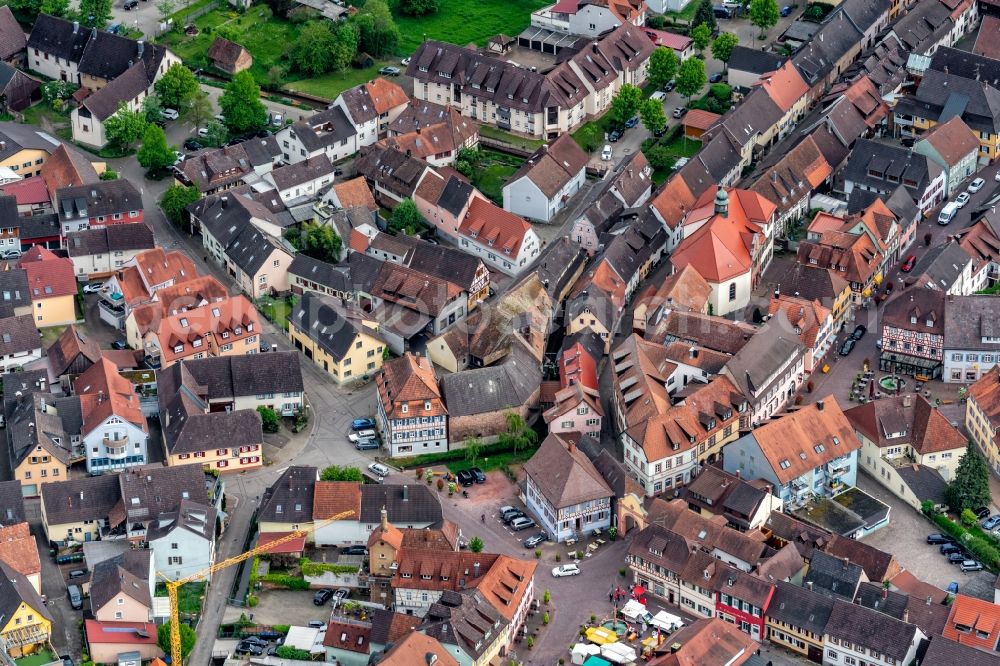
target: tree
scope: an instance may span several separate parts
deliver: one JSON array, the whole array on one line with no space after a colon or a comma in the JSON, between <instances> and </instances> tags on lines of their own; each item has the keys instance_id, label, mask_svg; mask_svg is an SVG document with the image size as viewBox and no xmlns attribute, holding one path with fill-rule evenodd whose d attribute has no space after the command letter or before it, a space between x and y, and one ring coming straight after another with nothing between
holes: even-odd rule
<instances>
[{"instance_id":1,"label":"tree","mask_svg":"<svg viewBox=\"0 0 1000 666\"><path fill-rule=\"evenodd\" d=\"M262 422L262 428L264 432L275 433L279 431L280 427L280 418L274 410L264 405L257 407L257 412L260 414Z\"/></svg>"},{"instance_id":2,"label":"tree","mask_svg":"<svg viewBox=\"0 0 1000 666\"><path fill-rule=\"evenodd\" d=\"M404 231L409 234L413 234L424 222L414 202L410 199L405 199L392 210L389 222L389 228L394 231Z\"/></svg>"},{"instance_id":3,"label":"tree","mask_svg":"<svg viewBox=\"0 0 1000 666\"><path fill-rule=\"evenodd\" d=\"M710 32L714 32L717 26L714 9L712 0L701 0L694 17L692 21L692 25L696 25L705 24L709 26Z\"/></svg>"},{"instance_id":4,"label":"tree","mask_svg":"<svg viewBox=\"0 0 1000 666\"><path fill-rule=\"evenodd\" d=\"M176 160L175 150L167 145L166 137L162 128L155 124L148 124L143 135L141 146L137 154L137 162L151 172L161 171L173 165Z\"/></svg>"},{"instance_id":5,"label":"tree","mask_svg":"<svg viewBox=\"0 0 1000 666\"><path fill-rule=\"evenodd\" d=\"M62 17L66 17L69 12L69 0L42 0L40 7L40 12L46 14L62 18Z\"/></svg>"},{"instance_id":6,"label":"tree","mask_svg":"<svg viewBox=\"0 0 1000 666\"><path fill-rule=\"evenodd\" d=\"M949 506L956 511L990 505L991 498L988 467L971 440L967 445L966 451L962 457L956 470L954 478L946 489L945 498Z\"/></svg>"},{"instance_id":7,"label":"tree","mask_svg":"<svg viewBox=\"0 0 1000 666\"><path fill-rule=\"evenodd\" d=\"M113 0L80 0L78 11L81 25L88 27L95 27L102 30L112 18L112 12Z\"/></svg>"},{"instance_id":8,"label":"tree","mask_svg":"<svg viewBox=\"0 0 1000 666\"><path fill-rule=\"evenodd\" d=\"M321 480L326 481L345 481L363 483L364 479L361 470L355 467L332 465L325 468L321 474Z\"/></svg>"},{"instance_id":9,"label":"tree","mask_svg":"<svg viewBox=\"0 0 1000 666\"><path fill-rule=\"evenodd\" d=\"M679 69L677 79L677 91L682 95L689 98L702 89L707 82L707 78L704 67L704 61L698 58L689 58L682 63Z\"/></svg>"},{"instance_id":10,"label":"tree","mask_svg":"<svg viewBox=\"0 0 1000 666\"><path fill-rule=\"evenodd\" d=\"M295 69L311 76L317 76L327 72L347 68L358 49L358 27L351 24L341 24L334 26L329 21L312 21L305 25L288 55L290 61Z\"/></svg>"},{"instance_id":11,"label":"tree","mask_svg":"<svg viewBox=\"0 0 1000 666\"><path fill-rule=\"evenodd\" d=\"M313 659L309 651L290 646L282 645L275 650L275 655L282 659L306 661Z\"/></svg>"},{"instance_id":12,"label":"tree","mask_svg":"<svg viewBox=\"0 0 1000 666\"><path fill-rule=\"evenodd\" d=\"M711 40L712 29L706 23L701 23L691 30L690 35L696 49L700 52L707 48Z\"/></svg>"},{"instance_id":13,"label":"tree","mask_svg":"<svg viewBox=\"0 0 1000 666\"><path fill-rule=\"evenodd\" d=\"M245 70L236 74L225 89L219 100L219 104L228 130L236 135L258 130L266 123L267 112L263 104L260 100L260 90L249 71Z\"/></svg>"},{"instance_id":14,"label":"tree","mask_svg":"<svg viewBox=\"0 0 1000 666\"><path fill-rule=\"evenodd\" d=\"M399 0L397 7L400 12L406 15L417 17L437 12L439 8L439 0Z\"/></svg>"},{"instance_id":15,"label":"tree","mask_svg":"<svg viewBox=\"0 0 1000 666\"><path fill-rule=\"evenodd\" d=\"M175 4L174 0L160 0L155 4L158 10L161 18L164 22L175 11Z\"/></svg>"},{"instance_id":16,"label":"tree","mask_svg":"<svg viewBox=\"0 0 1000 666\"><path fill-rule=\"evenodd\" d=\"M191 70L181 63L174 63L155 84L155 91L160 97L162 105L179 111L186 112L201 89L198 82Z\"/></svg>"},{"instance_id":17,"label":"tree","mask_svg":"<svg viewBox=\"0 0 1000 666\"><path fill-rule=\"evenodd\" d=\"M642 90L636 86L629 84L623 84L612 100L610 111L610 116L613 121L619 125L623 124L628 120L635 116L638 111L643 99Z\"/></svg>"},{"instance_id":18,"label":"tree","mask_svg":"<svg viewBox=\"0 0 1000 666\"><path fill-rule=\"evenodd\" d=\"M300 240L304 254L328 263L335 263L339 261L343 245L342 240L331 225L321 225L315 222L303 224Z\"/></svg>"},{"instance_id":19,"label":"tree","mask_svg":"<svg viewBox=\"0 0 1000 666\"><path fill-rule=\"evenodd\" d=\"M181 654L182 659L186 661L196 642L197 636L194 630L186 624L180 624ZM159 626L157 630L157 641L158 645L162 651L170 655L171 651L170 628L172 623L168 622Z\"/></svg>"},{"instance_id":20,"label":"tree","mask_svg":"<svg viewBox=\"0 0 1000 666\"><path fill-rule=\"evenodd\" d=\"M470 540L469 545L469 550L474 553L481 553L484 547L484 544L481 538L476 536Z\"/></svg>"},{"instance_id":21,"label":"tree","mask_svg":"<svg viewBox=\"0 0 1000 666\"><path fill-rule=\"evenodd\" d=\"M507 430L498 437L498 442L504 446L510 448L516 453L519 449L529 447L533 445L537 442L537 433L527 425L524 419L519 413L512 411L505 411L504 416L507 426Z\"/></svg>"},{"instance_id":22,"label":"tree","mask_svg":"<svg viewBox=\"0 0 1000 666\"><path fill-rule=\"evenodd\" d=\"M142 111L147 122L152 123L163 121L162 110L162 105L159 95L153 92L144 99L142 105Z\"/></svg>"},{"instance_id":23,"label":"tree","mask_svg":"<svg viewBox=\"0 0 1000 666\"><path fill-rule=\"evenodd\" d=\"M389 7L385 0L366 0L354 21L359 31L359 40L358 48L374 57L379 58L395 52L401 37L400 32L394 21Z\"/></svg>"},{"instance_id":24,"label":"tree","mask_svg":"<svg viewBox=\"0 0 1000 666\"><path fill-rule=\"evenodd\" d=\"M712 54L716 59L722 61L728 68L728 61L732 54L733 49L738 45L739 41L738 37L733 33L726 32L719 35L714 41L711 48Z\"/></svg>"},{"instance_id":25,"label":"tree","mask_svg":"<svg viewBox=\"0 0 1000 666\"><path fill-rule=\"evenodd\" d=\"M643 151L650 165L654 170L663 172L672 169L676 161L674 155L667 147L660 144L656 144Z\"/></svg>"},{"instance_id":26,"label":"tree","mask_svg":"<svg viewBox=\"0 0 1000 666\"><path fill-rule=\"evenodd\" d=\"M212 119L214 115L213 107L210 100L204 91L200 90L192 99L186 114L188 119L197 127L202 127Z\"/></svg>"},{"instance_id":27,"label":"tree","mask_svg":"<svg viewBox=\"0 0 1000 666\"><path fill-rule=\"evenodd\" d=\"M978 518L976 514L971 509L967 508L961 511L960 518L961 522L967 527L971 527L977 524Z\"/></svg>"},{"instance_id":28,"label":"tree","mask_svg":"<svg viewBox=\"0 0 1000 666\"><path fill-rule=\"evenodd\" d=\"M133 144L143 136L147 123L144 114L140 111L132 111L127 108L125 103L121 103L115 113L104 122L105 132L109 143L124 151L129 150Z\"/></svg>"},{"instance_id":29,"label":"tree","mask_svg":"<svg viewBox=\"0 0 1000 666\"><path fill-rule=\"evenodd\" d=\"M663 110L663 105L661 101L650 99L646 99L642 104L639 110L640 116L643 124L649 132L656 134L662 131L666 127L667 119Z\"/></svg>"},{"instance_id":30,"label":"tree","mask_svg":"<svg viewBox=\"0 0 1000 666\"><path fill-rule=\"evenodd\" d=\"M751 23L760 29L760 37L764 37L768 29L776 25L780 17L779 10L776 0L751 0L749 7L749 15Z\"/></svg>"},{"instance_id":31,"label":"tree","mask_svg":"<svg viewBox=\"0 0 1000 666\"><path fill-rule=\"evenodd\" d=\"M483 447L483 443L479 438L471 437L465 440L463 449L464 449L466 461L474 465L482 451Z\"/></svg>"},{"instance_id":32,"label":"tree","mask_svg":"<svg viewBox=\"0 0 1000 666\"><path fill-rule=\"evenodd\" d=\"M205 126L205 134L199 137L199 142L206 146L219 147L225 142L227 133L225 126L217 120L211 119Z\"/></svg>"},{"instance_id":33,"label":"tree","mask_svg":"<svg viewBox=\"0 0 1000 666\"><path fill-rule=\"evenodd\" d=\"M117 180L119 177L119 173L116 171L109 168L99 175L100 180L105 181Z\"/></svg>"},{"instance_id":34,"label":"tree","mask_svg":"<svg viewBox=\"0 0 1000 666\"><path fill-rule=\"evenodd\" d=\"M676 54L672 48L658 47L653 52L650 57L647 70L647 77L650 84L656 91L662 88L676 75L679 62Z\"/></svg>"},{"instance_id":35,"label":"tree","mask_svg":"<svg viewBox=\"0 0 1000 666\"><path fill-rule=\"evenodd\" d=\"M266 0L266 4L271 8L273 14L281 18L287 18L288 12L296 6L295 0Z\"/></svg>"},{"instance_id":36,"label":"tree","mask_svg":"<svg viewBox=\"0 0 1000 666\"><path fill-rule=\"evenodd\" d=\"M174 224L180 226L187 220L188 215L186 211L187 206L199 200L201 196L197 188L193 186L186 187L179 185L174 185L167 189L161 198L160 202L160 206L168 220Z\"/></svg>"}]
</instances>

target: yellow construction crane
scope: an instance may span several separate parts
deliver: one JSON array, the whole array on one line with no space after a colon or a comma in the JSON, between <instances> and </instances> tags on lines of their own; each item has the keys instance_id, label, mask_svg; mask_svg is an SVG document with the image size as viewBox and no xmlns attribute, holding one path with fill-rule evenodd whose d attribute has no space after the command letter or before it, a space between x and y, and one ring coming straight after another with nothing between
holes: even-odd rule
<instances>
[{"instance_id":1,"label":"yellow construction crane","mask_svg":"<svg viewBox=\"0 0 1000 666\"><path fill-rule=\"evenodd\" d=\"M170 628L171 662L174 666L183 666L179 623L178 589L185 584L202 579L218 571L266 552L275 547L294 540L308 534L308 530L299 530L290 533L265 545L259 546L233 557L224 560L189 576L175 580L171 580L161 573L156 572L165 582L168 594L170 607ZM353 516L357 511L349 510L338 514L314 524L313 530L323 527L332 522Z\"/></svg>"}]
</instances>

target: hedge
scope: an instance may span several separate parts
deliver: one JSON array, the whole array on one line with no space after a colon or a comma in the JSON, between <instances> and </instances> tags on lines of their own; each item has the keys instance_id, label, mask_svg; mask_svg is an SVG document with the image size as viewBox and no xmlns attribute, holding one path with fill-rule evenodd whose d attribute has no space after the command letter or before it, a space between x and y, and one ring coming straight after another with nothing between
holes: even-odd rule
<instances>
[{"instance_id":1,"label":"hedge","mask_svg":"<svg viewBox=\"0 0 1000 666\"><path fill-rule=\"evenodd\" d=\"M306 590L310 589L310 583L301 578L297 578L286 574L266 574L258 579L263 582L284 587L295 590Z\"/></svg>"},{"instance_id":2,"label":"hedge","mask_svg":"<svg viewBox=\"0 0 1000 666\"><path fill-rule=\"evenodd\" d=\"M357 574L360 570L360 565L345 565L326 563L313 562L303 557L299 562L302 575L311 577L322 575L323 573L344 574Z\"/></svg>"},{"instance_id":3,"label":"hedge","mask_svg":"<svg viewBox=\"0 0 1000 666\"><path fill-rule=\"evenodd\" d=\"M930 516L934 523L964 546L988 568L995 571L1000 566L1000 550L987 540L971 532L945 515L939 513L935 513Z\"/></svg>"},{"instance_id":4,"label":"hedge","mask_svg":"<svg viewBox=\"0 0 1000 666\"><path fill-rule=\"evenodd\" d=\"M466 451L462 448L437 453L423 454L405 458L393 458L393 464L403 469L419 467L426 467L466 459ZM484 458L493 455L512 452L512 448L509 444L497 442L492 444L485 445L481 448L478 458ZM527 450L523 446L521 450Z\"/></svg>"}]
</instances>

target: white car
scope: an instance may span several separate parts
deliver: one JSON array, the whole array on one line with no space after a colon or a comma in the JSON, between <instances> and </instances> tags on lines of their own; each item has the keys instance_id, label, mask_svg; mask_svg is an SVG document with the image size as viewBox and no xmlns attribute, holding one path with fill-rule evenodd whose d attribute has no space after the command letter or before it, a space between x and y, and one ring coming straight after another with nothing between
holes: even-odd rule
<instances>
[{"instance_id":1,"label":"white car","mask_svg":"<svg viewBox=\"0 0 1000 666\"><path fill-rule=\"evenodd\" d=\"M964 207L970 200L970 196L968 192L962 192L956 197L955 202L958 206L960 208Z\"/></svg>"},{"instance_id":2,"label":"white car","mask_svg":"<svg viewBox=\"0 0 1000 666\"><path fill-rule=\"evenodd\" d=\"M197 133L197 134L200 138L204 138L208 136L209 132L207 128L198 128Z\"/></svg>"},{"instance_id":3,"label":"white car","mask_svg":"<svg viewBox=\"0 0 1000 666\"><path fill-rule=\"evenodd\" d=\"M174 164L177 165L184 161L185 157L184 153L178 151L174 151L175 156L175 160Z\"/></svg>"},{"instance_id":4,"label":"white car","mask_svg":"<svg viewBox=\"0 0 1000 666\"><path fill-rule=\"evenodd\" d=\"M161 115L164 119L171 120L176 120L179 118L179 114L177 110L170 108L165 108L161 110Z\"/></svg>"},{"instance_id":5,"label":"white car","mask_svg":"<svg viewBox=\"0 0 1000 666\"><path fill-rule=\"evenodd\" d=\"M553 577L561 577L579 575L581 572L577 564L564 564L556 567L552 569L552 573Z\"/></svg>"},{"instance_id":6,"label":"white car","mask_svg":"<svg viewBox=\"0 0 1000 666\"><path fill-rule=\"evenodd\" d=\"M608 144L606 144L603 149L601 155L601 160L607 161L612 159L613 153L612 147Z\"/></svg>"},{"instance_id":7,"label":"white car","mask_svg":"<svg viewBox=\"0 0 1000 666\"><path fill-rule=\"evenodd\" d=\"M83 287L84 293L91 294L99 293L103 288L103 284L99 283L89 283Z\"/></svg>"},{"instance_id":8,"label":"white car","mask_svg":"<svg viewBox=\"0 0 1000 666\"><path fill-rule=\"evenodd\" d=\"M1000 182L1000 171L997 171L994 177L994 180Z\"/></svg>"},{"instance_id":9,"label":"white car","mask_svg":"<svg viewBox=\"0 0 1000 666\"><path fill-rule=\"evenodd\" d=\"M661 101L665 99L666 93L662 91L658 91L653 93L650 97L650 99Z\"/></svg>"},{"instance_id":10,"label":"white car","mask_svg":"<svg viewBox=\"0 0 1000 666\"><path fill-rule=\"evenodd\" d=\"M984 179L978 177L969 184L968 191L971 193L975 193L980 191L984 187L985 183Z\"/></svg>"},{"instance_id":11,"label":"white car","mask_svg":"<svg viewBox=\"0 0 1000 666\"><path fill-rule=\"evenodd\" d=\"M409 64L411 60L411 58L410 57L406 57L401 60L401 64L404 66L410 65Z\"/></svg>"}]
</instances>

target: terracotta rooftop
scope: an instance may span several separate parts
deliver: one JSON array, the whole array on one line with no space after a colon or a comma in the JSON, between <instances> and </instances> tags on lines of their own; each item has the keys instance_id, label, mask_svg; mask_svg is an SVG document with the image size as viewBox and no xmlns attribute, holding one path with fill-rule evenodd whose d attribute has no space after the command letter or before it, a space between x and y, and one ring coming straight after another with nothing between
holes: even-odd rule
<instances>
[{"instance_id":1,"label":"terracotta rooftop","mask_svg":"<svg viewBox=\"0 0 1000 666\"><path fill-rule=\"evenodd\" d=\"M36 542L30 531L28 523L24 522L4 527L0 525L0 560L11 566L14 570L27 577L41 573L41 566Z\"/></svg>"},{"instance_id":2,"label":"terracotta rooftop","mask_svg":"<svg viewBox=\"0 0 1000 666\"><path fill-rule=\"evenodd\" d=\"M880 447L910 445L921 455L966 448L966 436L952 424L949 419L944 415L922 395L908 393L885 398L849 408L844 413L855 429Z\"/></svg>"},{"instance_id":3,"label":"terracotta rooftop","mask_svg":"<svg viewBox=\"0 0 1000 666\"><path fill-rule=\"evenodd\" d=\"M139 400L132 382L118 374L118 368L110 361L103 357L77 378L74 384L74 390L79 397L83 419L83 435L88 434L113 415L148 433L147 422L141 411Z\"/></svg>"},{"instance_id":4,"label":"terracotta rooftop","mask_svg":"<svg viewBox=\"0 0 1000 666\"><path fill-rule=\"evenodd\" d=\"M517 259L526 233L531 230L530 224L518 216L504 210L482 197L474 196L463 219L459 228L460 235L468 237L483 245L488 245L496 250L498 255L502 254Z\"/></svg>"},{"instance_id":5,"label":"terracotta rooftop","mask_svg":"<svg viewBox=\"0 0 1000 666\"><path fill-rule=\"evenodd\" d=\"M955 167L966 157L971 153L977 153L980 146L978 137L965 123L960 116L956 115L945 122L935 126L924 135L922 140L930 144L946 163L951 167Z\"/></svg>"},{"instance_id":6,"label":"terracotta rooftop","mask_svg":"<svg viewBox=\"0 0 1000 666\"><path fill-rule=\"evenodd\" d=\"M649 660L649 666L704 666L708 664L725 664L729 666L739 666L750 660L760 645L737 627L718 618L698 620L674 633L666 641L669 652ZM674 651L672 645L677 645L678 649Z\"/></svg>"},{"instance_id":7,"label":"terracotta rooftop","mask_svg":"<svg viewBox=\"0 0 1000 666\"><path fill-rule=\"evenodd\" d=\"M792 327L797 331L803 344L810 349L814 349L819 332L831 314L830 310L821 305L818 301L812 301L782 294L776 297L772 296L769 305L769 313L773 314L780 309L784 310Z\"/></svg>"},{"instance_id":8,"label":"terracotta rooftop","mask_svg":"<svg viewBox=\"0 0 1000 666\"><path fill-rule=\"evenodd\" d=\"M377 211L378 207L366 180L363 176L359 176L353 179L337 182L333 187L334 192L339 202L341 207L345 209L357 206L363 207L370 211Z\"/></svg>"},{"instance_id":9,"label":"terracotta rooftop","mask_svg":"<svg viewBox=\"0 0 1000 666\"><path fill-rule=\"evenodd\" d=\"M338 520L356 520L360 518L361 495L360 485L354 482L342 481L316 481L314 489L313 506L313 520L324 520L346 511L352 511L352 514Z\"/></svg>"}]
</instances>

